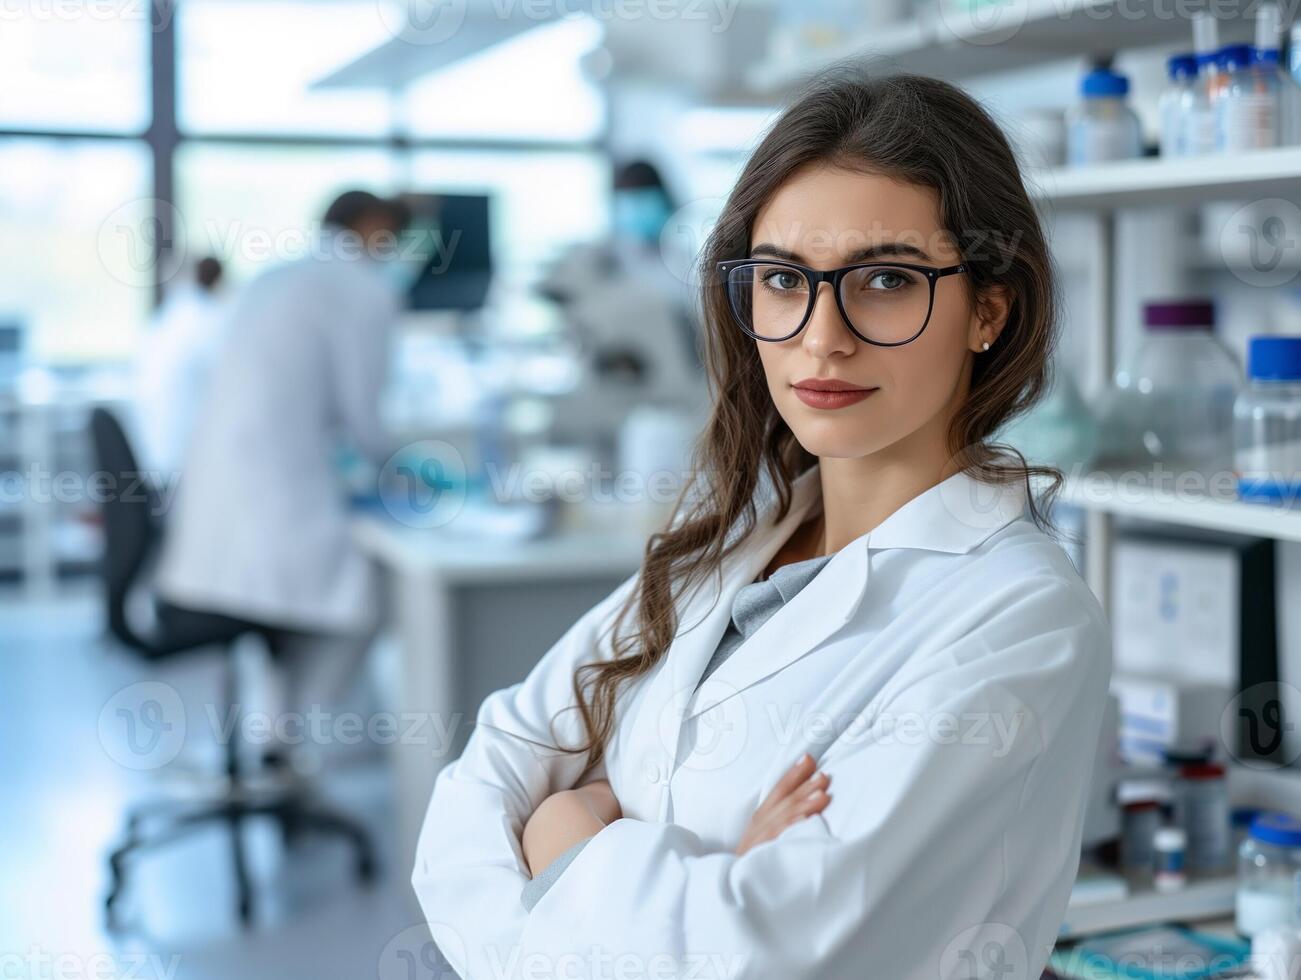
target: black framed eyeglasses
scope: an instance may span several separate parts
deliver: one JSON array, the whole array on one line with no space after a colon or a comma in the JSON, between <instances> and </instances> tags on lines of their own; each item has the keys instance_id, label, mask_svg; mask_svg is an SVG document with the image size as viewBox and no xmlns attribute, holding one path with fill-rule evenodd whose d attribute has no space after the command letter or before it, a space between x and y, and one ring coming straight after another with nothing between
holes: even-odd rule
<instances>
[{"instance_id":1,"label":"black framed eyeglasses","mask_svg":"<svg viewBox=\"0 0 1301 980\"><path fill-rule=\"evenodd\" d=\"M730 310L741 329L756 340L785 341L797 335L809 320L815 305L819 283L830 282L841 316L853 334L869 344L887 347L900 346L914 340L925 330L933 309L936 283L941 277L968 271L966 263L939 268L911 263L859 263L831 270L819 270L786 260L756 258L721 261L716 267L725 284Z\"/></svg>"}]
</instances>

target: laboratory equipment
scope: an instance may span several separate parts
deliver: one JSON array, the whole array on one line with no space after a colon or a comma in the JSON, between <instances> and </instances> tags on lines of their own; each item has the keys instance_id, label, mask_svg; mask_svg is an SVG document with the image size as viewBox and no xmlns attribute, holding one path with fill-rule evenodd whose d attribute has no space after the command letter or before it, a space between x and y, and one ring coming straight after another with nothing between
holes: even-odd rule
<instances>
[{"instance_id":1,"label":"laboratory equipment","mask_svg":"<svg viewBox=\"0 0 1301 980\"><path fill-rule=\"evenodd\" d=\"M1169 158L1187 155L1185 146L1186 130L1186 120L1195 100L1195 88L1198 67L1196 56L1190 53L1172 55L1167 61L1168 83L1158 102L1158 114L1160 122L1159 147L1161 156Z\"/></svg>"},{"instance_id":2,"label":"laboratory equipment","mask_svg":"<svg viewBox=\"0 0 1301 980\"><path fill-rule=\"evenodd\" d=\"M1239 496L1246 501L1293 506L1301 495L1301 336L1257 336L1250 339L1248 350L1248 386L1237 398L1234 408L1234 462Z\"/></svg>"},{"instance_id":3,"label":"laboratory equipment","mask_svg":"<svg viewBox=\"0 0 1301 980\"><path fill-rule=\"evenodd\" d=\"M1129 78L1107 67L1097 67L1085 75L1081 83L1082 103L1072 107L1068 114L1068 165L1085 166L1105 161L1137 158L1143 154L1141 121L1125 99L1129 91Z\"/></svg>"},{"instance_id":4,"label":"laboratory equipment","mask_svg":"<svg viewBox=\"0 0 1301 980\"><path fill-rule=\"evenodd\" d=\"M1294 925L1295 879L1301 868L1301 820L1288 813L1273 811L1260 814L1251 823L1248 835L1238 850L1238 887L1235 906L1235 921L1237 932L1249 937L1269 927Z\"/></svg>"},{"instance_id":5,"label":"laboratory equipment","mask_svg":"<svg viewBox=\"0 0 1301 980\"><path fill-rule=\"evenodd\" d=\"M1277 72L1266 63L1257 60L1255 48L1245 44L1227 45L1221 52L1219 64L1225 82L1216 104L1217 133L1216 144L1218 151L1236 152L1270 147L1278 145L1279 115L1279 86Z\"/></svg>"},{"instance_id":6,"label":"laboratory equipment","mask_svg":"<svg viewBox=\"0 0 1301 980\"><path fill-rule=\"evenodd\" d=\"M1189 680L1167 675L1140 675L1117 672L1111 680L1111 690L1118 698L1121 712L1120 753L1126 763L1137 766L1160 766L1164 764L1166 747L1171 744L1197 744L1213 748L1219 737L1221 715L1231 696L1226 686Z\"/></svg>"},{"instance_id":7,"label":"laboratory equipment","mask_svg":"<svg viewBox=\"0 0 1301 980\"><path fill-rule=\"evenodd\" d=\"M1175 784L1175 820L1184 829L1187 836L1186 865L1190 871L1215 872L1228 870L1230 862L1231 828L1226 768L1222 763L1207 763L1181 766Z\"/></svg>"},{"instance_id":8,"label":"laboratory equipment","mask_svg":"<svg viewBox=\"0 0 1301 980\"><path fill-rule=\"evenodd\" d=\"M1159 891L1171 891L1181 889L1186 883L1186 873L1185 868L1187 835L1181 827L1166 826L1158 829L1154 837L1154 887Z\"/></svg>"},{"instance_id":9,"label":"laboratory equipment","mask_svg":"<svg viewBox=\"0 0 1301 980\"><path fill-rule=\"evenodd\" d=\"M1122 806L1122 831L1120 853L1121 868L1131 871L1146 871L1154 867L1155 858L1154 841L1162 821L1160 800L1150 798L1132 800Z\"/></svg>"},{"instance_id":10,"label":"laboratory equipment","mask_svg":"<svg viewBox=\"0 0 1301 980\"><path fill-rule=\"evenodd\" d=\"M412 310L473 310L483 306L492 278L490 223L490 198L484 195L435 194L407 195L414 217L402 242L411 241L416 247L411 250L419 259L408 291L408 303Z\"/></svg>"},{"instance_id":11,"label":"laboratory equipment","mask_svg":"<svg viewBox=\"0 0 1301 980\"><path fill-rule=\"evenodd\" d=\"M1117 372L1101 428L1102 455L1125 466L1158 463L1178 473L1194 473L1210 478L1231 468L1233 445L1233 407L1241 385L1238 363L1213 335L1214 307L1210 300L1151 301L1144 306L1144 339Z\"/></svg>"}]
</instances>

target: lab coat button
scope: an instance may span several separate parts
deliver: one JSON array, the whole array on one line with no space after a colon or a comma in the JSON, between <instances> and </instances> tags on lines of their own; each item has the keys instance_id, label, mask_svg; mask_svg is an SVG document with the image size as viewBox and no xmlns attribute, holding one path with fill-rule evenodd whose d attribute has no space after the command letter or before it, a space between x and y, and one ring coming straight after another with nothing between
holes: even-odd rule
<instances>
[{"instance_id":1,"label":"lab coat button","mask_svg":"<svg viewBox=\"0 0 1301 980\"><path fill-rule=\"evenodd\" d=\"M662 773L661 768L658 763L653 760L648 760L645 766L645 770L648 781L654 784L660 782L662 778Z\"/></svg>"}]
</instances>

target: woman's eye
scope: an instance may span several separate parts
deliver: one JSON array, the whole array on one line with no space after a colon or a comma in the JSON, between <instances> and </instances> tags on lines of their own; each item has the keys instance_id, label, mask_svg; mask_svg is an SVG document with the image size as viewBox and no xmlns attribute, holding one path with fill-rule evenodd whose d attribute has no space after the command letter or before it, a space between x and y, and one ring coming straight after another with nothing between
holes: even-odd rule
<instances>
[{"instance_id":1,"label":"woman's eye","mask_svg":"<svg viewBox=\"0 0 1301 980\"><path fill-rule=\"evenodd\" d=\"M792 272L774 272L765 277L765 282L771 287L780 290L792 290L799 287L801 277L797 274Z\"/></svg>"},{"instance_id":2,"label":"woman's eye","mask_svg":"<svg viewBox=\"0 0 1301 980\"><path fill-rule=\"evenodd\" d=\"M910 279L899 271L891 270L882 270L873 274L867 282L868 288L875 289L892 290L897 289L909 284Z\"/></svg>"}]
</instances>

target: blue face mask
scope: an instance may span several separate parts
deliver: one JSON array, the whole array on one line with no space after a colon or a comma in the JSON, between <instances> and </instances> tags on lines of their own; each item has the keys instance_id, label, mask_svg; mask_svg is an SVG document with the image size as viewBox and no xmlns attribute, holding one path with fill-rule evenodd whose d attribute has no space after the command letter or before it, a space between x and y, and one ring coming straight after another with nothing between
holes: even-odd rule
<instances>
[{"instance_id":1,"label":"blue face mask","mask_svg":"<svg viewBox=\"0 0 1301 980\"><path fill-rule=\"evenodd\" d=\"M653 243L658 240L662 230L669 217L668 203L663 193L655 187L621 189L615 192L613 206L613 226L617 235Z\"/></svg>"}]
</instances>

